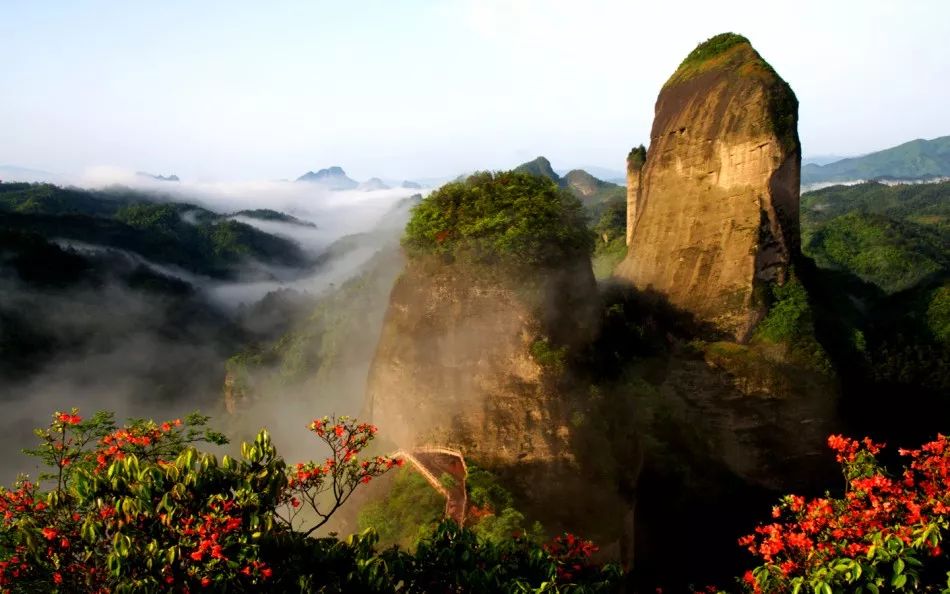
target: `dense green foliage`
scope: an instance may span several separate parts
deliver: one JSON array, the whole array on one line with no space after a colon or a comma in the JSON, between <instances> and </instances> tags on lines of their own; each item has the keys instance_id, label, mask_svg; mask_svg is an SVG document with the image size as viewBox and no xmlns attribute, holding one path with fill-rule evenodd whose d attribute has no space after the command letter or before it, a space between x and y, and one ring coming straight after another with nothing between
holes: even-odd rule
<instances>
[{"instance_id":1,"label":"dense green foliage","mask_svg":"<svg viewBox=\"0 0 950 594\"><path fill-rule=\"evenodd\" d=\"M626 212L627 204L625 195L616 197L606 203L594 228L596 236L595 247L592 263L595 277L601 279L609 278L616 267L627 255L626 234Z\"/></svg>"},{"instance_id":2,"label":"dense green foliage","mask_svg":"<svg viewBox=\"0 0 950 594\"><path fill-rule=\"evenodd\" d=\"M429 538L438 527L444 514L445 500L420 474L407 466L396 473L386 493L363 506L358 517L359 530L371 529L378 534L381 546L398 545L405 550L415 550L419 543ZM529 525L524 515L517 509L512 494L501 485L497 476L476 466L469 466L466 482L468 512L465 524L480 540L500 546L517 533L538 542L543 541L543 529L539 523ZM445 480L452 480L446 475Z\"/></svg>"},{"instance_id":3,"label":"dense green foliage","mask_svg":"<svg viewBox=\"0 0 950 594\"><path fill-rule=\"evenodd\" d=\"M918 224L946 232L950 229L950 182L922 184L905 184L889 186L874 181L850 186L839 185L804 193L801 198L801 211L803 232L806 240L810 233L839 216L854 212L882 215L902 221Z\"/></svg>"},{"instance_id":4,"label":"dense green foliage","mask_svg":"<svg viewBox=\"0 0 950 594\"><path fill-rule=\"evenodd\" d=\"M646 162L646 148L642 145L632 148L627 157L627 165L628 171L640 171Z\"/></svg>"},{"instance_id":5,"label":"dense green foliage","mask_svg":"<svg viewBox=\"0 0 950 594\"><path fill-rule=\"evenodd\" d=\"M848 158L825 165L809 164L802 167L802 184L861 180L884 179L923 179L950 176L950 135L929 140L918 139L890 148L858 157Z\"/></svg>"},{"instance_id":6,"label":"dense green foliage","mask_svg":"<svg viewBox=\"0 0 950 594\"><path fill-rule=\"evenodd\" d=\"M890 293L906 290L939 273L950 271L950 252L946 247L950 234L940 232L918 225L880 215L853 212L836 218L812 234L804 251L821 266L846 270Z\"/></svg>"},{"instance_id":7,"label":"dense green foliage","mask_svg":"<svg viewBox=\"0 0 950 594\"><path fill-rule=\"evenodd\" d=\"M472 175L464 181L447 184L431 194L414 208L402 243L411 257L433 255L452 260L460 260L492 265L498 264L518 268L525 266L557 266L589 255L592 248L592 236L586 225L581 203L549 180L521 173L509 172L490 173L486 172Z\"/></svg>"},{"instance_id":8,"label":"dense green foliage","mask_svg":"<svg viewBox=\"0 0 950 594\"><path fill-rule=\"evenodd\" d=\"M950 346L950 282L933 290L929 297L927 304L926 315L927 326L935 339L949 346Z\"/></svg>"},{"instance_id":9,"label":"dense green foliage","mask_svg":"<svg viewBox=\"0 0 950 594\"><path fill-rule=\"evenodd\" d=\"M830 372L831 368L827 353L816 339L815 322L805 287L795 275L783 285L771 284L769 288L770 293L768 314L755 328L754 340L786 345L792 358L807 367L823 372Z\"/></svg>"},{"instance_id":10,"label":"dense green foliage","mask_svg":"<svg viewBox=\"0 0 950 594\"><path fill-rule=\"evenodd\" d=\"M413 550L419 542L430 535L439 524L444 514L445 500L420 474L408 466L396 472L389 490L382 498L370 502L362 507L358 516L358 526L361 531L371 529L377 533L382 546L397 545L406 550Z\"/></svg>"},{"instance_id":11,"label":"dense green foliage","mask_svg":"<svg viewBox=\"0 0 950 594\"><path fill-rule=\"evenodd\" d=\"M802 223L805 254L827 270L815 277L823 294L819 300L827 306L835 303L834 323L846 325L837 334L860 336L855 353L841 368L845 371L862 368L861 373L879 382L913 386L918 390L939 392L950 387L950 350L945 339L947 320L944 291L950 272L950 183L887 186L879 183L867 183L851 186L835 186L804 194L802 198ZM858 307L843 307L854 302Z\"/></svg>"},{"instance_id":12,"label":"dense green foliage","mask_svg":"<svg viewBox=\"0 0 950 594\"><path fill-rule=\"evenodd\" d=\"M297 245L291 241L265 232L194 205L170 202L167 197L116 188L98 191L59 187L47 184L0 184L0 227L32 231L41 235L130 251L155 262L174 265L188 271L221 278L236 276L244 265L251 261L288 267L304 267L310 260Z\"/></svg>"},{"instance_id":13,"label":"dense green foliage","mask_svg":"<svg viewBox=\"0 0 950 594\"><path fill-rule=\"evenodd\" d=\"M466 523L476 535L488 542L502 544L514 534L539 542L543 539L544 531L540 523L536 521L529 524L524 514L518 510L514 497L501 483L496 475L474 465L469 465L466 483L470 520Z\"/></svg>"},{"instance_id":14,"label":"dense green foliage","mask_svg":"<svg viewBox=\"0 0 950 594\"><path fill-rule=\"evenodd\" d=\"M749 44L749 40L743 36L735 33L728 32L716 35L697 45L695 49L691 51L681 63L680 68L688 67L712 59L741 44Z\"/></svg>"}]
</instances>

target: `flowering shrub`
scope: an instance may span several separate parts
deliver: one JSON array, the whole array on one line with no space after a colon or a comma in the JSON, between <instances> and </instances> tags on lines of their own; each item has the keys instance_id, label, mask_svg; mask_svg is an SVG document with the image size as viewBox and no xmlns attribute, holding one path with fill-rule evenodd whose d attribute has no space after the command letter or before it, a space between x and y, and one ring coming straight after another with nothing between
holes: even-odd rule
<instances>
[{"instance_id":1,"label":"flowering shrub","mask_svg":"<svg viewBox=\"0 0 950 594\"><path fill-rule=\"evenodd\" d=\"M740 544L763 561L762 565L746 573L743 579L746 589L756 593L765 592L830 594L841 591L856 592L905 591L950 592L950 560L941 545L947 530L950 507L950 445L944 435L916 450L899 450L899 454L909 462L900 474L892 476L881 466L876 457L884 446L867 439L860 441L834 435L827 440L842 466L847 487L843 497L833 498L829 496L807 500L801 496L788 495L772 510L775 522L757 527L754 533L740 539Z\"/></svg>"},{"instance_id":2,"label":"flowering shrub","mask_svg":"<svg viewBox=\"0 0 950 594\"><path fill-rule=\"evenodd\" d=\"M593 542L581 539L570 533L562 533L544 546L545 550L556 560L557 580L561 582L569 582L582 577L583 573L595 570L590 564L590 556L599 550Z\"/></svg>"},{"instance_id":3,"label":"flowering shrub","mask_svg":"<svg viewBox=\"0 0 950 594\"><path fill-rule=\"evenodd\" d=\"M288 469L263 430L252 443L242 444L242 460L200 452L193 445L198 442L225 444L225 437L203 427L208 418L199 416L157 424L151 421L136 421L117 429L110 415L100 414L85 422L76 411L55 414L49 428L37 431L41 446L29 452L44 461L53 471L40 476L41 480L55 479L55 488L44 492L37 483L22 478L11 490L0 490L0 512L3 528L0 543L0 587L22 591L107 592L170 590L184 592L213 586L231 591L259 591L274 574L269 562L262 557L261 544L303 525L305 537L318 527L348 498L357 486L386 471L396 462L383 456L365 460L358 456L373 438L376 428L344 418L334 421L328 418L313 421L310 428L332 451L323 464L308 462ZM312 525L306 527L298 516L304 508ZM321 495L332 492L329 502Z\"/></svg>"},{"instance_id":4,"label":"flowering shrub","mask_svg":"<svg viewBox=\"0 0 950 594\"><path fill-rule=\"evenodd\" d=\"M226 444L224 436L206 428L207 417L196 415L161 423L140 419L118 428L110 414L100 413L85 421L76 411L55 413L48 428L36 431L41 445L30 452L50 468L37 482L22 478L10 490L0 489L0 591L5 592L339 592L384 593L406 592L615 592L621 579L617 567L592 565L589 559L593 546L568 534L543 547L524 537L495 544L446 520L410 554L397 548L376 551L377 536L371 530L345 539L311 537L360 486L402 462L388 457L362 455L375 436L376 427L344 417L315 419L308 428L330 452L322 463L308 462L287 466L277 453L266 430L241 447L241 459L198 451L198 443Z\"/></svg>"}]
</instances>

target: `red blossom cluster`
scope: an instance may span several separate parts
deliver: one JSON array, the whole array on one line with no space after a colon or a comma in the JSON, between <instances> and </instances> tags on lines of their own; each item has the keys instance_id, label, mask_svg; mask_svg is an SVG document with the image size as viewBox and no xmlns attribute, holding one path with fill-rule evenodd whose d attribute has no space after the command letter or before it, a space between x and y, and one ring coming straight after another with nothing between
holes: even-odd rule
<instances>
[{"instance_id":1,"label":"red blossom cluster","mask_svg":"<svg viewBox=\"0 0 950 594\"><path fill-rule=\"evenodd\" d=\"M557 577L559 582L566 583L578 578L582 572L591 568L590 561L590 556L600 549L591 541L582 539L570 533L565 532L545 544L544 548L555 560L557 564Z\"/></svg>"},{"instance_id":2,"label":"red blossom cluster","mask_svg":"<svg viewBox=\"0 0 950 594\"><path fill-rule=\"evenodd\" d=\"M252 444L242 445L242 461L221 461L188 445L193 442L210 440L192 429L204 421L135 422L118 430L107 416L84 422L75 409L70 413L56 412L48 429L38 431L42 443L36 454L55 470L55 490L42 492L35 482L22 480L11 490L0 489L0 528L8 538L0 552L0 593L11 587L33 591L109 592L113 584L144 579L187 593L196 588L244 585L257 592L276 570L261 557L261 534L298 529L276 509L286 504L295 512L305 501L316 515L317 524L297 535L307 537L343 504L357 486L403 462L379 455L364 459L359 456L375 435L377 427L345 418L315 420L309 427L330 449L330 456L321 464L306 462L286 468L263 430ZM303 514L305 522L313 523L313 514ZM329 500L331 509L321 509Z\"/></svg>"},{"instance_id":3,"label":"red blossom cluster","mask_svg":"<svg viewBox=\"0 0 950 594\"><path fill-rule=\"evenodd\" d=\"M889 476L877 463L875 457L883 446L866 438L860 441L833 434L828 440L844 470L848 488L843 498L824 497L807 500L801 496L787 495L771 514L779 521L757 527L754 533L740 539L739 544L764 561L769 573L784 578L813 575L836 559L872 558L875 545L896 538L906 547L917 546L932 556L942 556L938 533L923 541L919 535L928 525L944 526L950 503L950 450L944 435L916 450L898 450L901 455L910 459L912 463L897 477ZM762 591L757 576L751 570L742 578L754 592Z\"/></svg>"},{"instance_id":4,"label":"red blossom cluster","mask_svg":"<svg viewBox=\"0 0 950 594\"><path fill-rule=\"evenodd\" d=\"M54 418L60 422L64 424L71 425L76 425L82 422L82 418L78 414L72 413L68 413L58 412L54 414Z\"/></svg>"},{"instance_id":5,"label":"red blossom cluster","mask_svg":"<svg viewBox=\"0 0 950 594\"><path fill-rule=\"evenodd\" d=\"M164 422L160 425L135 426L118 430L102 437L95 457L98 469L103 469L116 460L121 460L130 452L157 445L169 434L182 425L180 418L173 421Z\"/></svg>"},{"instance_id":6,"label":"red blossom cluster","mask_svg":"<svg viewBox=\"0 0 950 594\"><path fill-rule=\"evenodd\" d=\"M368 423L358 423L347 417L334 418L325 417L312 421L307 427L330 449L330 454L322 464L311 462L295 464L288 472L286 488L282 497L283 503L291 508L290 514L282 520L292 528L299 508L306 503L318 518L317 524L311 527L311 531L322 525L331 514L343 504L358 485L367 483L396 466L402 466L403 460L378 455L364 460L359 456L374 438L378 427ZM322 509L320 505L328 505L329 509ZM331 497L325 497L324 493L329 493Z\"/></svg>"}]
</instances>

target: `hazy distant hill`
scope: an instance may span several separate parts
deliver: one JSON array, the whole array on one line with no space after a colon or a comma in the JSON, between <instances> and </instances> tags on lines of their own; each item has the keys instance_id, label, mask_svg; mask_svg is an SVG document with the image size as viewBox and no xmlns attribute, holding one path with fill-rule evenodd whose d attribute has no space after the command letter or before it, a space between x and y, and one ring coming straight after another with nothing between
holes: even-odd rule
<instances>
[{"instance_id":1,"label":"hazy distant hill","mask_svg":"<svg viewBox=\"0 0 950 594\"><path fill-rule=\"evenodd\" d=\"M386 190L391 188L384 181L377 177L373 177L363 182L358 184L358 189L362 191L369 191Z\"/></svg>"},{"instance_id":2,"label":"hazy distant hill","mask_svg":"<svg viewBox=\"0 0 950 594\"><path fill-rule=\"evenodd\" d=\"M840 182L883 178L888 179L923 179L950 176L950 135L930 140L917 139L898 146L858 157L844 159L824 165L810 163L802 167L802 184L806 185L825 182Z\"/></svg>"},{"instance_id":3,"label":"hazy distant hill","mask_svg":"<svg viewBox=\"0 0 950 594\"><path fill-rule=\"evenodd\" d=\"M147 178L157 181L179 182L181 180L177 175L173 174L167 176L163 175L157 175L146 172L140 171L135 174L140 177Z\"/></svg>"},{"instance_id":4,"label":"hazy distant hill","mask_svg":"<svg viewBox=\"0 0 950 594\"><path fill-rule=\"evenodd\" d=\"M296 243L192 204L163 201L161 196L122 188L103 190L86 190L60 187L48 184L0 183L0 228L35 233L46 239L65 240L131 252L153 262L175 266L194 273L219 278L232 278L245 273L246 264L251 261L289 268L308 266L310 259ZM250 212L250 216L261 218L260 212Z\"/></svg>"},{"instance_id":5,"label":"hazy distant hill","mask_svg":"<svg viewBox=\"0 0 950 594\"><path fill-rule=\"evenodd\" d=\"M536 176L550 179L556 183L561 184L561 178L553 169L549 160L542 156L540 156L535 159L517 166L513 171L525 173Z\"/></svg>"},{"instance_id":6,"label":"hazy distant hill","mask_svg":"<svg viewBox=\"0 0 950 594\"><path fill-rule=\"evenodd\" d=\"M316 228L317 226L311 222L302 220L291 215L270 209L251 209L235 212L232 216L241 216L260 220L282 222L307 227Z\"/></svg>"},{"instance_id":7,"label":"hazy distant hill","mask_svg":"<svg viewBox=\"0 0 950 594\"><path fill-rule=\"evenodd\" d=\"M562 177L558 175L547 158L540 156L533 160L522 164L513 170L550 179L563 188L569 191L582 201L592 220L596 222L600 217L606 204L612 200L625 200L626 192L625 187L596 178L585 170L577 169L571 171Z\"/></svg>"},{"instance_id":8,"label":"hazy distant hill","mask_svg":"<svg viewBox=\"0 0 950 594\"><path fill-rule=\"evenodd\" d=\"M333 166L316 172L310 171L296 179L297 182L308 182L323 185L332 190L348 190L357 188L359 184L354 180L348 177L343 169L338 166Z\"/></svg>"}]
</instances>

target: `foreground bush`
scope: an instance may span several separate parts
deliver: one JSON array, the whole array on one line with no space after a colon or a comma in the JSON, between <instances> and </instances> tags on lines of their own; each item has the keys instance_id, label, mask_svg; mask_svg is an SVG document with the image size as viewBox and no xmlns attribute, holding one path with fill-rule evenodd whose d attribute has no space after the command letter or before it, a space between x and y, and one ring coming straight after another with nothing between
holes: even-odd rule
<instances>
[{"instance_id":1,"label":"foreground bush","mask_svg":"<svg viewBox=\"0 0 950 594\"><path fill-rule=\"evenodd\" d=\"M876 458L883 446L866 439L861 442L834 435L828 441L843 469L847 489L841 498L825 497L808 500L799 496L788 496L772 511L775 522L756 528L755 533L742 538L739 543L764 562L761 566L746 573L743 579L746 589L755 593L828 594L843 592L877 594L881 592L950 592L950 559L941 546L947 533L950 511L950 444L944 435L916 450L900 450L899 454L909 462L900 473L891 476Z\"/></svg>"},{"instance_id":2,"label":"foreground bush","mask_svg":"<svg viewBox=\"0 0 950 594\"><path fill-rule=\"evenodd\" d=\"M35 482L22 478L11 490L0 490L0 585L4 592L489 592L614 592L620 576L615 568L590 565L591 544L567 535L544 547L526 539L513 538L499 544L481 540L472 532L444 522L410 554L396 548L376 551L377 536L371 530L344 540L311 537L359 487L402 462L388 457L363 455L377 429L347 418L314 420L309 427L328 455L322 463L308 462L288 466L278 454L265 430L251 443L241 444L241 459L214 456L195 447L203 443L224 444L225 437L206 428L206 416L160 423L140 419L118 428L109 414L101 413L86 421L75 412L55 414L49 428L37 431L40 447L30 451L52 470Z\"/></svg>"}]
</instances>

